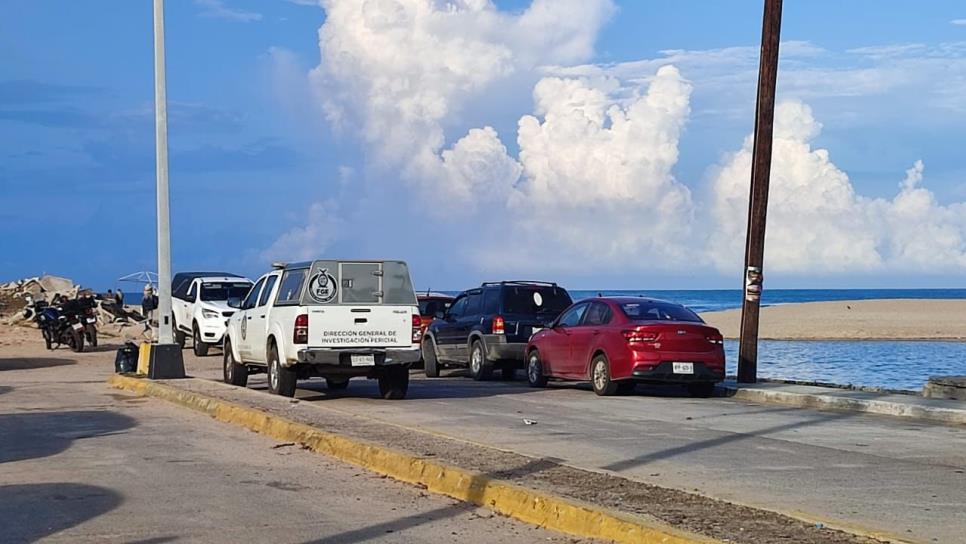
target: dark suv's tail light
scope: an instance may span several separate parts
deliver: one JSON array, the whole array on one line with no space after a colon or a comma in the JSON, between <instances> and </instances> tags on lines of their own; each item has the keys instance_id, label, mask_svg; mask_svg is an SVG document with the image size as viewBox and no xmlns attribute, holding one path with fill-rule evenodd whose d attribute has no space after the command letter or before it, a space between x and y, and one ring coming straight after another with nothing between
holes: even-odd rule
<instances>
[{"instance_id":1,"label":"dark suv's tail light","mask_svg":"<svg viewBox=\"0 0 966 544\"><path fill-rule=\"evenodd\" d=\"M421 341L422 329L422 321L420 315L417 313L413 313L412 318L412 343L418 343Z\"/></svg>"},{"instance_id":2,"label":"dark suv's tail light","mask_svg":"<svg viewBox=\"0 0 966 544\"><path fill-rule=\"evenodd\" d=\"M492 326L491 330L492 334L505 334L505 319L501 316L495 316L492 322Z\"/></svg>"},{"instance_id":3,"label":"dark suv's tail light","mask_svg":"<svg viewBox=\"0 0 966 544\"><path fill-rule=\"evenodd\" d=\"M308 330L309 318L308 314L301 314L296 317L295 321L293 337L293 344L308 344Z\"/></svg>"}]
</instances>

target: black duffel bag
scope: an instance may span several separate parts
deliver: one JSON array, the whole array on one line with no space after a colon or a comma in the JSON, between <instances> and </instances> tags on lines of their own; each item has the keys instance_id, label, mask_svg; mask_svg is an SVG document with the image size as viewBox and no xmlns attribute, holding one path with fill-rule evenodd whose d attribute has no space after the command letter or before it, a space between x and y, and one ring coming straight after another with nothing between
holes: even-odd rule
<instances>
[{"instance_id":1,"label":"black duffel bag","mask_svg":"<svg viewBox=\"0 0 966 544\"><path fill-rule=\"evenodd\" d=\"M125 345L117 350L115 361L115 373L132 373L136 372L138 363L139 349L138 345L132 342L126 342Z\"/></svg>"}]
</instances>

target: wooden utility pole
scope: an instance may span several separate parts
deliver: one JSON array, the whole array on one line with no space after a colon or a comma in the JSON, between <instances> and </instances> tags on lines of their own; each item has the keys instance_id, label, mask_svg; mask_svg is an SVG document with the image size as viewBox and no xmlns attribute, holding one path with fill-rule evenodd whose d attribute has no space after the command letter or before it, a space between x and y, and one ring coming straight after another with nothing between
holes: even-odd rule
<instances>
[{"instance_id":1,"label":"wooden utility pole","mask_svg":"<svg viewBox=\"0 0 966 544\"><path fill-rule=\"evenodd\" d=\"M779 52L782 0L765 0L758 84L747 235L745 257L744 286L739 354L737 377L739 383L753 383L757 381L757 361L759 318L767 206L771 165L775 98Z\"/></svg>"}]
</instances>

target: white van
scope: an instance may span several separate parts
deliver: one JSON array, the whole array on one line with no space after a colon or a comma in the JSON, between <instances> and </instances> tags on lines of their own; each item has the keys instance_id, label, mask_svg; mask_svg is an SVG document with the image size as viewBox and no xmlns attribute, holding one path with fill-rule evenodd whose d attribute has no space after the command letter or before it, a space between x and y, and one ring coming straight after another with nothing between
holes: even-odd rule
<instances>
[{"instance_id":1,"label":"white van","mask_svg":"<svg viewBox=\"0 0 966 544\"><path fill-rule=\"evenodd\" d=\"M388 399L404 399L408 388L409 366L420 358L420 318L408 266L403 261L317 261L275 265L275 269L259 278L229 320L224 349L224 381L244 387L249 374L268 371L270 392L290 397L294 395L297 380L318 376L324 378L329 389L344 390L352 377L378 378L381 395Z\"/></svg>"}]
</instances>

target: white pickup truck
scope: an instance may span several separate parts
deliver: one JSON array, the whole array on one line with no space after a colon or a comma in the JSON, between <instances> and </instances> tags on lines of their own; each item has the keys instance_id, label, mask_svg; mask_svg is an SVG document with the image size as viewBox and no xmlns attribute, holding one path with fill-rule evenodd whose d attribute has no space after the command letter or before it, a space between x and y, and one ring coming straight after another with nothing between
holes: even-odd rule
<instances>
[{"instance_id":1,"label":"white pickup truck","mask_svg":"<svg viewBox=\"0 0 966 544\"><path fill-rule=\"evenodd\" d=\"M189 334L192 339L194 355L206 356L211 345L220 345L224 337L227 320L236 310L231 305L232 301L236 305L250 290L252 282L246 278L229 273L195 272L177 273L172 280L172 304L173 324L176 342L183 348Z\"/></svg>"},{"instance_id":2,"label":"white pickup truck","mask_svg":"<svg viewBox=\"0 0 966 544\"><path fill-rule=\"evenodd\" d=\"M260 277L229 320L224 349L224 382L245 387L249 373L267 372L270 392L294 397L297 380L318 376L324 378L329 389L344 390L352 377L377 378L381 397L388 399L403 399L408 391L409 367L420 358L420 316L407 264L400 261L318 261L276 265L274 270Z\"/></svg>"}]
</instances>

